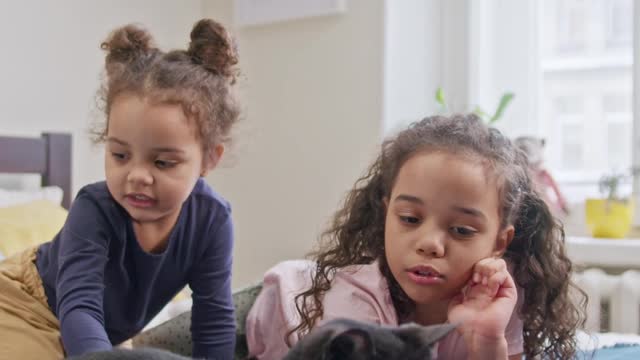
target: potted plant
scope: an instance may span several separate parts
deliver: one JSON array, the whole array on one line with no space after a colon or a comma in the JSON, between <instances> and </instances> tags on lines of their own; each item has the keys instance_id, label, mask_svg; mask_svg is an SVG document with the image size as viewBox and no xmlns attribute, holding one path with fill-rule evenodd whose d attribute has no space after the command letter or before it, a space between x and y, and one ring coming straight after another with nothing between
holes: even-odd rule
<instances>
[{"instance_id":1,"label":"potted plant","mask_svg":"<svg viewBox=\"0 0 640 360\"><path fill-rule=\"evenodd\" d=\"M622 182L631 176L624 173L613 173L603 175L598 183L600 192L604 198L590 198L586 200L585 208L586 224L591 232L592 236L600 238L623 238L628 234L631 229L633 220L634 204L631 197L621 197L619 193L620 186Z\"/></svg>"}]
</instances>

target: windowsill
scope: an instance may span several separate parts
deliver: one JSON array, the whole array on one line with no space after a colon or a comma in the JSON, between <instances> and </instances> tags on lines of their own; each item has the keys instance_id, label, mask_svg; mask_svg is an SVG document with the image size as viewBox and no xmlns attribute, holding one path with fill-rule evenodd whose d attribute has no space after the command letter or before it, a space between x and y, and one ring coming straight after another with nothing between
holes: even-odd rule
<instances>
[{"instance_id":1,"label":"windowsill","mask_svg":"<svg viewBox=\"0 0 640 360\"><path fill-rule=\"evenodd\" d=\"M626 54L615 56L572 56L572 57L548 59L542 61L541 68L543 72L577 71L581 71L608 68L625 68L633 66L633 57Z\"/></svg>"},{"instance_id":2,"label":"windowsill","mask_svg":"<svg viewBox=\"0 0 640 360\"><path fill-rule=\"evenodd\" d=\"M602 198L603 195L598 186L598 181L593 181L590 179L586 179L583 181L558 181L558 185L563 195L567 200L569 204L577 205L584 204L585 200L589 198ZM624 181L619 186L618 193L623 197L630 196L632 193L632 185L631 181Z\"/></svg>"},{"instance_id":3,"label":"windowsill","mask_svg":"<svg viewBox=\"0 0 640 360\"><path fill-rule=\"evenodd\" d=\"M632 268L640 268L640 228L635 228L630 235L638 238L612 239L606 239L589 237L567 236L566 241L567 253L574 263L585 266L596 266L625 269Z\"/></svg>"},{"instance_id":4,"label":"windowsill","mask_svg":"<svg viewBox=\"0 0 640 360\"><path fill-rule=\"evenodd\" d=\"M577 185L581 186L586 185L597 185L604 174L611 175L613 171L605 169L598 171L578 171L580 170L573 171L550 169L549 171L552 173L556 181L561 185L572 186ZM628 177L623 179L622 184L630 184L631 181ZM616 171L615 174L621 174L621 171Z\"/></svg>"}]
</instances>

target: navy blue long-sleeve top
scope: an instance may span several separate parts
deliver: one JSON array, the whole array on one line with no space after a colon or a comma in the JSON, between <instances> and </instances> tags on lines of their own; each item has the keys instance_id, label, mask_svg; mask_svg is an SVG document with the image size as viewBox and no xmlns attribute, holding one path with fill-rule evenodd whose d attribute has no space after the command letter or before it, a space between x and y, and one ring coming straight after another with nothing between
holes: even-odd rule
<instances>
[{"instance_id":1,"label":"navy blue long-sleeve top","mask_svg":"<svg viewBox=\"0 0 640 360\"><path fill-rule=\"evenodd\" d=\"M50 307L60 321L62 340L67 356L108 349L138 333L187 283L193 292L192 322L193 356L215 359L232 359L235 345L235 319L231 291L231 279L233 231L230 205L199 178L192 192L183 205L177 221L169 236L166 249L160 254L147 253L140 247L133 230L132 221L128 214L109 194L105 181L83 187L74 201L65 224L53 240L40 246L38 250L36 263Z\"/></svg>"}]
</instances>

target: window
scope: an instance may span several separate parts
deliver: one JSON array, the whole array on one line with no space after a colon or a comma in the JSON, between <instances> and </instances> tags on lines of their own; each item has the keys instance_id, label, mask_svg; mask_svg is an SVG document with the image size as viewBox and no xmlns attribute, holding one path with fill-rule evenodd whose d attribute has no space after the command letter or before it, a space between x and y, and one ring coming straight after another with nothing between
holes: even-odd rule
<instances>
[{"instance_id":1,"label":"window","mask_svg":"<svg viewBox=\"0 0 640 360\"><path fill-rule=\"evenodd\" d=\"M450 112L471 111L476 105L491 112L504 92L513 92L516 96L496 126L509 137L536 136L546 139L545 162L571 203L579 203L589 196L599 196L597 181L606 173L628 171L634 161L640 164L640 116L634 116L634 104L640 110L640 95L633 95L634 81L640 90L640 72L635 73L634 56L640 61L640 24L634 23L634 14L640 22L640 0L577 0L477 1L469 0L462 2L433 2L430 8L423 7L424 2L385 2L394 10L386 17L390 25L385 54L393 61L385 60L385 130L407 124L403 119L416 119L423 115L439 111L432 94L437 87L442 87L447 95ZM629 192L632 184L625 184L622 194ZM461 18L461 4L469 5ZM640 177L636 187L640 195ZM426 29L422 36L418 36L421 29Z\"/></svg>"},{"instance_id":2,"label":"window","mask_svg":"<svg viewBox=\"0 0 640 360\"><path fill-rule=\"evenodd\" d=\"M546 159L549 166L561 182L567 183L594 182L604 173L611 171L627 171L632 165L633 94L633 0L543 0L538 21L540 47L541 95L538 99L542 114L542 126L547 142Z\"/></svg>"},{"instance_id":3,"label":"window","mask_svg":"<svg viewBox=\"0 0 640 360\"><path fill-rule=\"evenodd\" d=\"M627 48L632 47L633 15L633 0L614 0L606 3L607 20L606 27L606 43L608 48Z\"/></svg>"}]
</instances>

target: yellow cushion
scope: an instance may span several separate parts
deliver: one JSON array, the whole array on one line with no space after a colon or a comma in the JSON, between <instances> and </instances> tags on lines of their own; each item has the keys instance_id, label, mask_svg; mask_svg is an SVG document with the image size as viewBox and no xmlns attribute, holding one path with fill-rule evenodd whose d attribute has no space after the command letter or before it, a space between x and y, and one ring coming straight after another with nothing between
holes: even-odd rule
<instances>
[{"instance_id":1,"label":"yellow cushion","mask_svg":"<svg viewBox=\"0 0 640 360\"><path fill-rule=\"evenodd\" d=\"M64 224L68 212L60 206L46 200L37 200L32 202L0 208L0 253L6 257L8 257L27 248L52 240Z\"/></svg>"}]
</instances>

